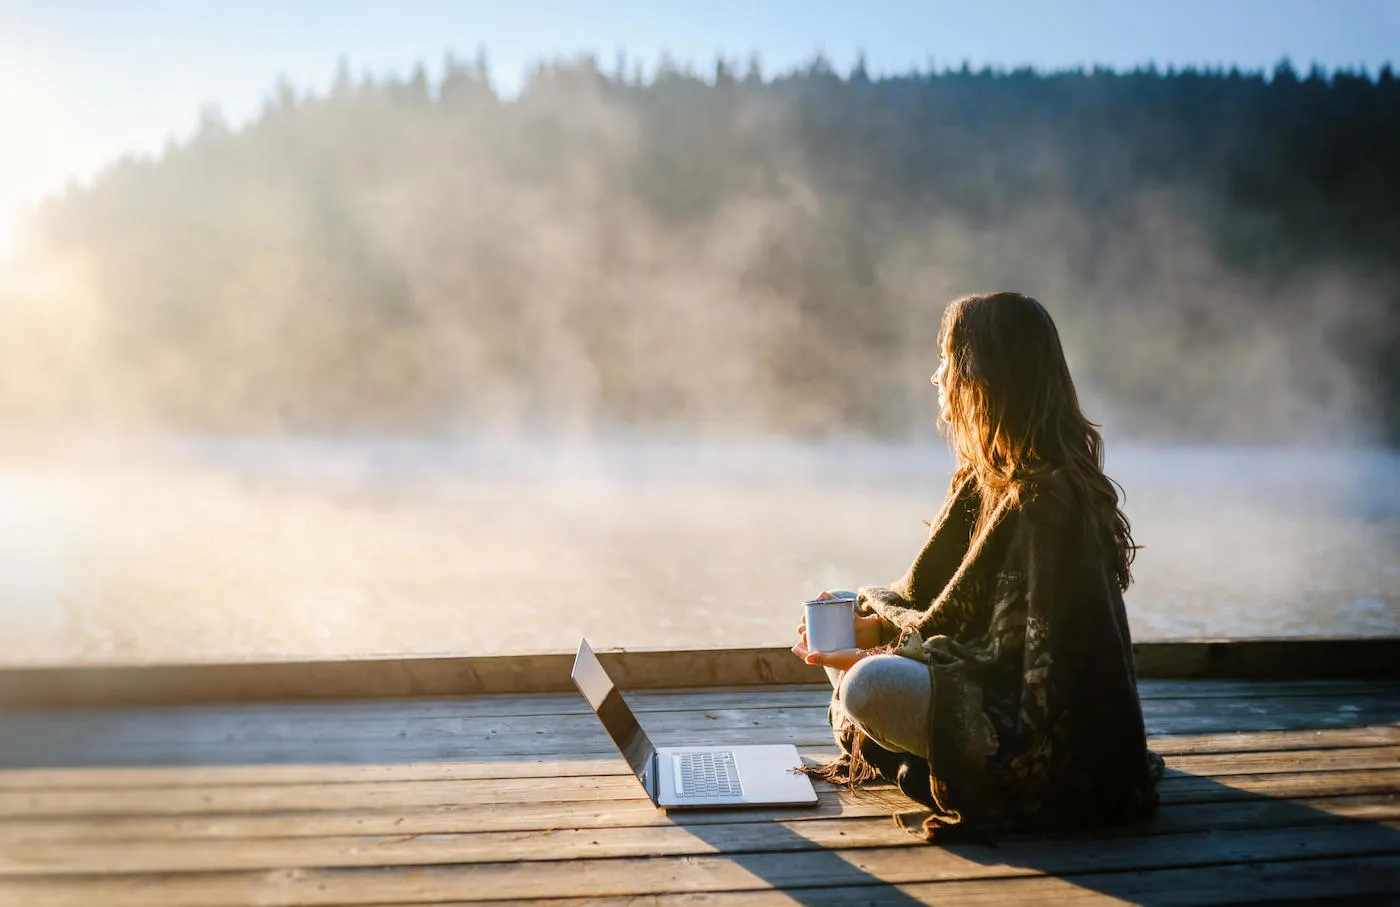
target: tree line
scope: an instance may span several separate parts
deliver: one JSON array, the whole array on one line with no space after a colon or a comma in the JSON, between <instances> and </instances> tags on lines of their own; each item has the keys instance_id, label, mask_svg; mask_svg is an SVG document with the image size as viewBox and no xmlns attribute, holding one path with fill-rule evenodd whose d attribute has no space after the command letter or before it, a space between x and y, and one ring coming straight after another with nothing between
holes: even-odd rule
<instances>
[{"instance_id":1,"label":"tree line","mask_svg":"<svg viewBox=\"0 0 1400 907\"><path fill-rule=\"evenodd\" d=\"M0 421L24 425L66 420L203 432L586 432L922 438L934 431L928 376L943 302L969 291L1013 288L1039 297L1057 318L1089 415L1121 434L1187 440L1400 440L1400 88L1392 72L1187 70L937 70L873 78L862 65L840 74L822 59L776 77L722 60L702 74L664 61L648 79L583 58L538 64L516 97L501 97L482 58L392 77L357 77L344 65L328 90L305 92L281 83L253 121L232 127L210 108L192 135L154 156L126 158L40 208L27 232L26 277L0 288Z\"/></svg>"}]
</instances>

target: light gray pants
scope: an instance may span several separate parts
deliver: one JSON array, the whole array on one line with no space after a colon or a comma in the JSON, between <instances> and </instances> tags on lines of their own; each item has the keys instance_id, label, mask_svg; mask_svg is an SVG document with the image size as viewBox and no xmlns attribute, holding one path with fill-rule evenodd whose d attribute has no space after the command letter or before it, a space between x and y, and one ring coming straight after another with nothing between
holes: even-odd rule
<instances>
[{"instance_id":1,"label":"light gray pants","mask_svg":"<svg viewBox=\"0 0 1400 907\"><path fill-rule=\"evenodd\" d=\"M844 673L827 668L828 675L837 691L838 706L861 731L887 750L907 752L928 759L929 734L930 680L927 666L915 660L896 655L880 654L865 657Z\"/></svg>"}]
</instances>

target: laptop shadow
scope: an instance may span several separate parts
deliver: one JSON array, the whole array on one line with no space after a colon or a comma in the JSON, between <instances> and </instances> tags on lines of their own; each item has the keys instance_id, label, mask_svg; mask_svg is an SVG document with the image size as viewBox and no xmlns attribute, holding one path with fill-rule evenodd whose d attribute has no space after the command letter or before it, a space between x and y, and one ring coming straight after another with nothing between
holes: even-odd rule
<instances>
[{"instance_id":1,"label":"laptop shadow","mask_svg":"<svg viewBox=\"0 0 1400 907\"><path fill-rule=\"evenodd\" d=\"M902 890L896 883L862 865L860 850L823 848L778 819L747 821L732 810L675 813L671 817L689 833L711 847L718 856L747 871L768 888L782 891L793 902L805 905L860 904L923 904L927 901ZM799 827L825 821L798 808L785 815ZM745 828L752 843L744 844ZM721 821L726 813L734 822Z\"/></svg>"}]
</instances>

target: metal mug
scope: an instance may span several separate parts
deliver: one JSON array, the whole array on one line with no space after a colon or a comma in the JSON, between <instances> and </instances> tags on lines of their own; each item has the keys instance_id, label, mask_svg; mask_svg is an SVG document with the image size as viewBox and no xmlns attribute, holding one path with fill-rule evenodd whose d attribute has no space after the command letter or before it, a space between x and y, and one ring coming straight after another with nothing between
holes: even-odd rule
<instances>
[{"instance_id":1,"label":"metal mug","mask_svg":"<svg viewBox=\"0 0 1400 907\"><path fill-rule=\"evenodd\" d=\"M856 596L840 596L829 599L815 599L804 602L808 650L815 652L829 652L855 648L854 606L856 601Z\"/></svg>"}]
</instances>

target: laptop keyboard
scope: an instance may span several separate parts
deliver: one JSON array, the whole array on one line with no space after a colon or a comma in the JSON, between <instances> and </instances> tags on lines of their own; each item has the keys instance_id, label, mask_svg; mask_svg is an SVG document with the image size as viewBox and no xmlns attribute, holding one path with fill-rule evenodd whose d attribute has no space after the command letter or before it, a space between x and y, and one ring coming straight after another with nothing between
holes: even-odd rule
<instances>
[{"instance_id":1,"label":"laptop keyboard","mask_svg":"<svg viewBox=\"0 0 1400 907\"><path fill-rule=\"evenodd\" d=\"M675 754L676 780L676 794L690 798L741 796L743 792L740 784L735 757L732 752L685 752Z\"/></svg>"}]
</instances>

